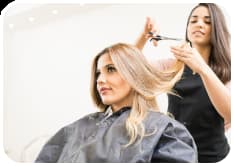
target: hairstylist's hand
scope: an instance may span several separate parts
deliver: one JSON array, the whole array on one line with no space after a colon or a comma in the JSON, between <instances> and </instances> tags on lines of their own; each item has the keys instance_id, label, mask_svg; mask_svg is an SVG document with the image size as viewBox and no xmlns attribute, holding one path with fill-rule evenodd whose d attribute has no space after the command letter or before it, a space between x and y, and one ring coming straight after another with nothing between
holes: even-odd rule
<instances>
[{"instance_id":1,"label":"hairstylist's hand","mask_svg":"<svg viewBox=\"0 0 234 166\"><path fill-rule=\"evenodd\" d=\"M144 30L145 38L150 38L154 36L150 34L148 33L151 32L155 35L158 35L159 33L159 28L157 27L155 22L152 18L148 17L147 16L145 25ZM154 46L157 46L158 45L156 40L154 40L152 41Z\"/></svg>"},{"instance_id":2,"label":"hairstylist's hand","mask_svg":"<svg viewBox=\"0 0 234 166\"><path fill-rule=\"evenodd\" d=\"M179 46L171 46L171 51L177 59L183 61L186 65L190 67L194 74L196 73L200 73L203 69L203 68L207 66L206 62L204 60L200 54L196 49L191 47L189 44L190 43L185 43Z\"/></svg>"}]
</instances>

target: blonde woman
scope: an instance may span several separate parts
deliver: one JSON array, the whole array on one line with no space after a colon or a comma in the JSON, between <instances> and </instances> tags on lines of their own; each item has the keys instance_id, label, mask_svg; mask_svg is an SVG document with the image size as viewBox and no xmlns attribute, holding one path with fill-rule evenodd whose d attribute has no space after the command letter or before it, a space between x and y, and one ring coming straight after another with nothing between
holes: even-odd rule
<instances>
[{"instance_id":1,"label":"blonde woman","mask_svg":"<svg viewBox=\"0 0 234 166\"><path fill-rule=\"evenodd\" d=\"M196 146L193 139L184 126L167 116L159 112L156 100L157 95L166 92L172 93L171 88L180 77L183 70L183 64L176 63L174 69L163 72L153 70L144 57L139 49L131 45L119 43L109 47L100 52L95 58L92 66L91 85L91 94L94 102L100 111L86 116L58 131L56 135L52 137L42 149L35 162L197 162L197 156Z\"/></svg>"}]
</instances>

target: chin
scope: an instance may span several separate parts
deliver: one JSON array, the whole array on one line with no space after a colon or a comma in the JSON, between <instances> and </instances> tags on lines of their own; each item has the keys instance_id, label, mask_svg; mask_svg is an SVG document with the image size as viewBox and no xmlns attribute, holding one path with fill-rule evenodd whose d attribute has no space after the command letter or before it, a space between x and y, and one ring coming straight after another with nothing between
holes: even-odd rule
<instances>
[{"instance_id":1,"label":"chin","mask_svg":"<svg viewBox=\"0 0 234 166\"><path fill-rule=\"evenodd\" d=\"M112 105L113 103L113 101L111 100L106 99L102 99L103 104L108 105Z\"/></svg>"}]
</instances>

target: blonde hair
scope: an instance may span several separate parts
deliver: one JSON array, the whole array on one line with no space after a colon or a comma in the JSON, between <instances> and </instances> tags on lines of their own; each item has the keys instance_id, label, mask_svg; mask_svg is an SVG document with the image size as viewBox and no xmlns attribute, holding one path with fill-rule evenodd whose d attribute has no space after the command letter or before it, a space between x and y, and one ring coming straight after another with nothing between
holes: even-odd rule
<instances>
[{"instance_id":1,"label":"blonde hair","mask_svg":"<svg viewBox=\"0 0 234 166\"><path fill-rule=\"evenodd\" d=\"M126 128L130 138L129 142L126 146L133 144L136 140L139 135L141 140L145 134L145 129L143 123L143 121L146 115L147 111L151 110L155 111L159 110L156 100L157 95L164 93L173 93L171 90L174 85L180 78L183 72L184 66L182 62L177 61L173 68L169 70L163 72L155 69L149 64L142 53L139 49L132 45L122 43L118 43L105 49L98 54L94 59L92 67L91 80L91 95L94 102L97 107L103 112L108 106L103 104L101 99L97 90L96 82L97 78L96 73L98 59L104 54L108 54L110 57L115 67L124 80L132 87L134 94L131 111L126 121Z\"/></svg>"}]
</instances>

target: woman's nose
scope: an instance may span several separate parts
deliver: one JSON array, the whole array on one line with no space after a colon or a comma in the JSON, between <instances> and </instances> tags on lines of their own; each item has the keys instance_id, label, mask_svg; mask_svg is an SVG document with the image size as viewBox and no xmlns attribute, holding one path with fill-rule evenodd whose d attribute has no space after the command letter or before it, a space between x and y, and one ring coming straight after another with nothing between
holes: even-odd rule
<instances>
[{"instance_id":1,"label":"woman's nose","mask_svg":"<svg viewBox=\"0 0 234 166\"><path fill-rule=\"evenodd\" d=\"M197 21L197 25L200 27L203 27L204 25L204 21L200 19Z\"/></svg>"},{"instance_id":2,"label":"woman's nose","mask_svg":"<svg viewBox=\"0 0 234 166\"><path fill-rule=\"evenodd\" d=\"M99 83L105 83L106 82L106 78L105 78L104 74L100 74L97 79L97 83L101 84Z\"/></svg>"}]
</instances>

